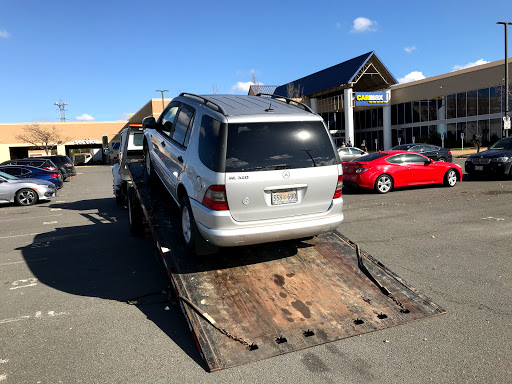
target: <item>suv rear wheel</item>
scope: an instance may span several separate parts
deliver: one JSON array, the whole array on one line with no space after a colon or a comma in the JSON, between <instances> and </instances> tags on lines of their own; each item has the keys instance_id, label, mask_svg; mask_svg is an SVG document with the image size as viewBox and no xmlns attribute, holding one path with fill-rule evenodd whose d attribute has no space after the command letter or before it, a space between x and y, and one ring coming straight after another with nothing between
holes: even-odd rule
<instances>
[{"instance_id":1,"label":"suv rear wheel","mask_svg":"<svg viewBox=\"0 0 512 384\"><path fill-rule=\"evenodd\" d=\"M188 254L205 255L212 254L218 251L218 247L208 243L202 236L197 228L188 197L185 196L181 198L180 207L180 217L182 237L184 241L185 248Z\"/></svg>"},{"instance_id":2,"label":"suv rear wheel","mask_svg":"<svg viewBox=\"0 0 512 384\"><path fill-rule=\"evenodd\" d=\"M148 182L149 184L153 184L155 180L155 176L154 173L155 173L153 165L152 165L148 146L145 143L144 148L144 160L146 173L148 178Z\"/></svg>"}]
</instances>

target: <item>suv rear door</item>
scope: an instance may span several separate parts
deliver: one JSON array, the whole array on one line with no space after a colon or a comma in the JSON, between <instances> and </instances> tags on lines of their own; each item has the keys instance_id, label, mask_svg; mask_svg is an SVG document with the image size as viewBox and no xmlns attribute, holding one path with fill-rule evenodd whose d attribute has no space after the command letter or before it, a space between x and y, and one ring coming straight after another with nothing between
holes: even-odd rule
<instances>
[{"instance_id":1,"label":"suv rear door","mask_svg":"<svg viewBox=\"0 0 512 384\"><path fill-rule=\"evenodd\" d=\"M321 121L305 121L301 122L272 122L228 124L228 136L226 162L226 194L230 212L234 220L241 221L263 220L320 213L327 211L331 205L341 167L337 162L335 151L331 138Z\"/></svg>"}]
</instances>

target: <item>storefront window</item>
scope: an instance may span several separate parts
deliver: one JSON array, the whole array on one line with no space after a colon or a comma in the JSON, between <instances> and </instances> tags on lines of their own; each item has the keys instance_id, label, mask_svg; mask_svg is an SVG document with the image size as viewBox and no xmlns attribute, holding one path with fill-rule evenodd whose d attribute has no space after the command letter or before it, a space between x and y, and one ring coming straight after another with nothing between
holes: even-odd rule
<instances>
[{"instance_id":1,"label":"storefront window","mask_svg":"<svg viewBox=\"0 0 512 384\"><path fill-rule=\"evenodd\" d=\"M501 111L501 95L503 88L504 87L498 86L490 88L490 114L496 113L500 113Z\"/></svg>"},{"instance_id":2,"label":"storefront window","mask_svg":"<svg viewBox=\"0 0 512 384\"><path fill-rule=\"evenodd\" d=\"M397 123L397 111L398 109L396 103L395 105L391 105L391 123L392 125L396 125Z\"/></svg>"},{"instance_id":3,"label":"storefront window","mask_svg":"<svg viewBox=\"0 0 512 384\"><path fill-rule=\"evenodd\" d=\"M476 116L477 114L477 90L473 91L467 92L467 116Z\"/></svg>"},{"instance_id":4,"label":"storefront window","mask_svg":"<svg viewBox=\"0 0 512 384\"><path fill-rule=\"evenodd\" d=\"M478 90L478 115L485 115L489 114L489 88L484 88L486 89L482 89Z\"/></svg>"},{"instance_id":5,"label":"storefront window","mask_svg":"<svg viewBox=\"0 0 512 384\"><path fill-rule=\"evenodd\" d=\"M457 132L456 128L456 124L446 124L447 130L444 143L445 147L455 147L457 146L457 142L456 133Z\"/></svg>"},{"instance_id":6,"label":"storefront window","mask_svg":"<svg viewBox=\"0 0 512 384\"><path fill-rule=\"evenodd\" d=\"M478 123L478 131L480 136L481 134L481 140L482 144L484 142L488 144L490 139L489 122L489 120L479 120ZM469 138L467 139L471 139L473 138Z\"/></svg>"},{"instance_id":7,"label":"storefront window","mask_svg":"<svg viewBox=\"0 0 512 384\"><path fill-rule=\"evenodd\" d=\"M434 121L438 119L437 115L437 111L438 107L437 104L438 100L434 99L430 99L428 103L429 115L429 121Z\"/></svg>"},{"instance_id":8,"label":"storefront window","mask_svg":"<svg viewBox=\"0 0 512 384\"><path fill-rule=\"evenodd\" d=\"M446 98L446 117L447 119L451 119L456 118L456 96L457 95L453 94L452 95L448 95Z\"/></svg>"},{"instance_id":9,"label":"storefront window","mask_svg":"<svg viewBox=\"0 0 512 384\"><path fill-rule=\"evenodd\" d=\"M412 106L410 102L406 103L405 104L405 123L408 124L412 123Z\"/></svg>"},{"instance_id":10,"label":"storefront window","mask_svg":"<svg viewBox=\"0 0 512 384\"><path fill-rule=\"evenodd\" d=\"M478 122L476 121L469 121L467 123L464 141L465 141L465 145L470 145L472 141L473 137L473 135L478 135L480 134L478 128Z\"/></svg>"},{"instance_id":11,"label":"storefront window","mask_svg":"<svg viewBox=\"0 0 512 384\"><path fill-rule=\"evenodd\" d=\"M405 105L406 104L402 103L398 105L398 124L404 124L405 109Z\"/></svg>"},{"instance_id":12,"label":"storefront window","mask_svg":"<svg viewBox=\"0 0 512 384\"><path fill-rule=\"evenodd\" d=\"M502 136L502 120L500 119L491 119L490 122L490 135L489 144L492 144L499 140Z\"/></svg>"},{"instance_id":13,"label":"storefront window","mask_svg":"<svg viewBox=\"0 0 512 384\"><path fill-rule=\"evenodd\" d=\"M383 110L382 108L378 108L377 111L377 126L379 127L383 127Z\"/></svg>"},{"instance_id":14,"label":"storefront window","mask_svg":"<svg viewBox=\"0 0 512 384\"><path fill-rule=\"evenodd\" d=\"M466 93L460 93L458 94L457 95L457 117L466 117Z\"/></svg>"},{"instance_id":15,"label":"storefront window","mask_svg":"<svg viewBox=\"0 0 512 384\"><path fill-rule=\"evenodd\" d=\"M373 109L369 111L371 116L371 126L374 128L378 126L377 121L377 109Z\"/></svg>"},{"instance_id":16,"label":"storefront window","mask_svg":"<svg viewBox=\"0 0 512 384\"><path fill-rule=\"evenodd\" d=\"M412 103L412 110L413 118L412 122L416 123L419 122L420 122L420 114L421 102L419 101L415 101L413 102Z\"/></svg>"}]
</instances>

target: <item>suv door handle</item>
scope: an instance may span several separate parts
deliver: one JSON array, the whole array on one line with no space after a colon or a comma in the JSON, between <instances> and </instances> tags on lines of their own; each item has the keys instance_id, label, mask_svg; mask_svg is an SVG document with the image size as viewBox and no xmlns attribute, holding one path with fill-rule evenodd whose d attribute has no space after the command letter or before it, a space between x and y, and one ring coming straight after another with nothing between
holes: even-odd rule
<instances>
[{"instance_id":1,"label":"suv door handle","mask_svg":"<svg viewBox=\"0 0 512 384\"><path fill-rule=\"evenodd\" d=\"M165 146L165 141L162 141L161 144L164 148Z\"/></svg>"},{"instance_id":2,"label":"suv door handle","mask_svg":"<svg viewBox=\"0 0 512 384\"><path fill-rule=\"evenodd\" d=\"M180 156L177 157L179 158L177 158L180 163L183 163L183 158L180 154Z\"/></svg>"}]
</instances>

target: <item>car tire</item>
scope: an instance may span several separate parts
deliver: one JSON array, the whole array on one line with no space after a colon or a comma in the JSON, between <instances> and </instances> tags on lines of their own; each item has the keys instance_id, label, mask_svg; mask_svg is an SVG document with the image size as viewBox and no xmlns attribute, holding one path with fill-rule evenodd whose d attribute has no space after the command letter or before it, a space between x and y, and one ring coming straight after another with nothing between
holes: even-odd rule
<instances>
[{"instance_id":1,"label":"car tire","mask_svg":"<svg viewBox=\"0 0 512 384\"><path fill-rule=\"evenodd\" d=\"M445 173L444 178L444 185L448 187L453 187L456 185L458 178L457 171L454 169L450 169Z\"/></svg>"},{"instance_id":2,"label":"car tire","mask_svg":"<svg viewBox=\"0 0 512 384\"><path fill-rule=\"evenodd\" d=\"M151 161L151 159L148 146L147 147L147 143L144 147L144 161L145 167L144 167L146 172L148 184L151 185L155 183L155 171Z\"/></svg>"},{"instance_id":3,"label":"car tire","mask_svg":"<svg viewBox=\"0 0 512 384\"><path fill-rule=\"evenodd\" d=\"M446 158L442 157L441 157L437 160L440 162L446 162Z\"/></svg>"},{"instance_id":4,"label":"car tire","mask_svg":"<svg viewBox=\"0 0 512 384\"><path fill-rule=\"evenodd\" d=\"M393 189L393 183L394 185L393 179L390 175L386 174L381 174L376 180L374 186L374 188L378 193L383 194L387 193Z\"/></svg>"},{"instance_id":5,"label":"car tire","mask_svg":"<svg viewBox=\"0 0 512 384\"><path fill-rule=\"evenodd\" d=\"M133 188L128 189L128 216L130 233L135 236L142 236L144 233L144 229L143 214L142 209L135 195Z\"/></svg>"},{"instance_id":6,"label":"car tire","mask_svg":"<svg viewBox=\"0 0 512 384\"><path fill-rule=\"evenodd\" d=\"M202 236L199 231L196 224L188 197L185 196L181 198L180 211L180 215L181 233L186 252L192 255L205 255L212 254L218 251L218 247L208 243Z\"/></svg>"},{"instance_id":7,"label":"car tire","mask_svg":"<svg viewBox=\"0 0 512 384\"><path fill-rule=\"evenodd\" d=\"M25 188L18 191L15 196L15 200L17 204L23 206L27 206L35 204L38 200L38 196L36 192L34 190L27 188Z\"/></svg>"}]
</instances>

